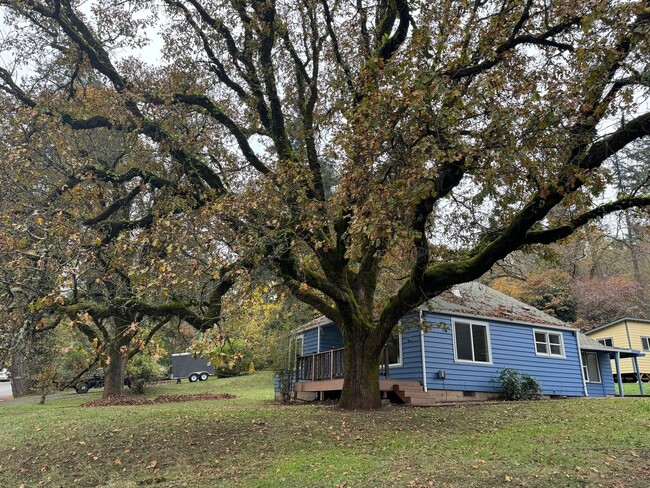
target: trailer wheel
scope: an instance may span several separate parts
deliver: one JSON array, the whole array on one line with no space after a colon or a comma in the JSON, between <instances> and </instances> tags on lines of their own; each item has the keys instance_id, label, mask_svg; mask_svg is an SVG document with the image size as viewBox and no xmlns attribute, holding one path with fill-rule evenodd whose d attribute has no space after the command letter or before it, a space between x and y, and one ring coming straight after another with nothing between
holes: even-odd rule
<instances>
[{"instance_id":1,"label":"trailer wheel","mask_svg":"<svg viewBox=\"0 0 650 488\"><path fill-rule=\"evenodd\" d=\"M75 389L77 394L84 394L88 392L89 388L87 381L76 386Z\"/></svg>"},{"instance_id":2,"label":"trailer wheel","mask_svg":"<svg viewBox=\"0 0 650 488\"><path fill-rule=\"evenodd\" d=\"M201 374L200 372L199 379L201 381L205 381L207 380L209 376L208 373L204 372L202 372Z\"/></svg>"},{"instance_id":3,"label":"trailer wheel","mask_svg":"<svg viewBox=\"0 0 650 488\"><path fill-rule=\"evenodd\" d=\"M188 378L189 382L195 382L199 380L199 375L196 373L192 373Z\"/></svg>"}]
</instances>

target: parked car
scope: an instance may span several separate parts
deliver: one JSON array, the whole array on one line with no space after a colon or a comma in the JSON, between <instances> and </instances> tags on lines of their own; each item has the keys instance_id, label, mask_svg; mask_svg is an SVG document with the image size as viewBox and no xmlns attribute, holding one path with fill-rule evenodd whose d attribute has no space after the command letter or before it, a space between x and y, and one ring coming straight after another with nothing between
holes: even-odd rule
<instances>
[{"instance_id":1,"label":"parked car","mask_svg":"<svg viewBox=\"0 0 650 488\"><path fill-rule=\"evenodd\" d=\"M10 371L6 368L2 368L1 370L0 368L0 381L6 382L4 381L10 381L11 377L11 375Z\"/></svg>"},{"instance_id":2,"label":"parked car","mask_svg":"<svg viewBox=\"0 0 650 488\"><path fill-rule=\"evenodd\" d=\"M103 371L102 369L99 369L93 373L89 376L80 380L74 387L75 391L79 394L87 393L89 389L94 388L100 388L104 386L104 380L105 382ZM131 379L127 377L124 380L124 385L131 389Z\"/></svg>"}]
</instances>

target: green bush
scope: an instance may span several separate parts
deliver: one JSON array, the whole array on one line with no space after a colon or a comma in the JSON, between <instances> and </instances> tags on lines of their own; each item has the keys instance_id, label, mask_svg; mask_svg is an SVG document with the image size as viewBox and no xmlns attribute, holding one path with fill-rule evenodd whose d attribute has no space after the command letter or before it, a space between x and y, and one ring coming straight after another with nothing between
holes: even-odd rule
<instances>
[{"instance_id":1,"label":"green bush","mask_svg":"<svg viewBox=\"0 0 650 488\"><path fill-rule=\"evenodd\" d=\"M501 384L501 392L504 398L511 401L524 400L531 400L540 399L542 395L542 391L540 383L532 376L510 368L503 368L495 381Z\"/></svg>"},{"instance_id":2,"label":"green bush","mask_svg":"<svg viewBox=\"0 0 650 488\"><path fill-rule=\"evenodd\" d=\"M127 365L127 376L133 380L143 379L145 383L157 380L163 377L164 373L157 361L151 356L145 353L140 353L130 359Z\"/></svg>"}]
</instances>

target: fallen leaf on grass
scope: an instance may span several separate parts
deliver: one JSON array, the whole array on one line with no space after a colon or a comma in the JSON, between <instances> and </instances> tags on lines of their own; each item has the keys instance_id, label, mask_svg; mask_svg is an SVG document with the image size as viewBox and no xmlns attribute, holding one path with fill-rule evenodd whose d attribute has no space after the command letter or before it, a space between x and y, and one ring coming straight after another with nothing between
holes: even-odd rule
<instances>
[{"instance_id":1,"label":"fallen leaf on grass","mask_svg":"<svg viewBox=\"0 0 650 488\"><path fill-rule=\"evenodd\" d=\"M157 466L157 462L156 460L152 460L147 467L147 469L155 469Z\"/></svg>"}]
</instances>

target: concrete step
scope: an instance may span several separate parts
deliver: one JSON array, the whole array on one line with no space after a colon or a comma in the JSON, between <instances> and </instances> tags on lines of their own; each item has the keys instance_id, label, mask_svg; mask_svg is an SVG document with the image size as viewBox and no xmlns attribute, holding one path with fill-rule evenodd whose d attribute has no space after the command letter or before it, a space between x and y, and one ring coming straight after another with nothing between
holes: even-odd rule
<instances>
[{"instance_id":1,"label":"concrete step","mask_svg":"<svg viewBox=\"0 0 650 488\"><path fill-rule=\"evenodd\" d=\"M433 398L433 397L429 392L425 392L421 390L422 391L401 392L403 397L410 398Z\"/></svg>"},{"instance_id":2,"label":"concrete step","mask_svg":"<svg viewBox=\"0 0 650 488\"><path fill-rule=\"evenodd\" d=\"M427 405L434 405L438 403L439 402L432 398L424 398L412 397L407 400L407 404L410 405L418 405L422 406Z\"/></svg>"},{"instance_id":3,"label":"concrete step","mask_svg":"<svg viewBox=\"0 0 650 488\"><path fill-rule=\"evenodd\" d=\"M422 388L422 383L416 380L393 380L393 386L397 386L401 389L406 388Z\"/></svg>"}]
</instances>

